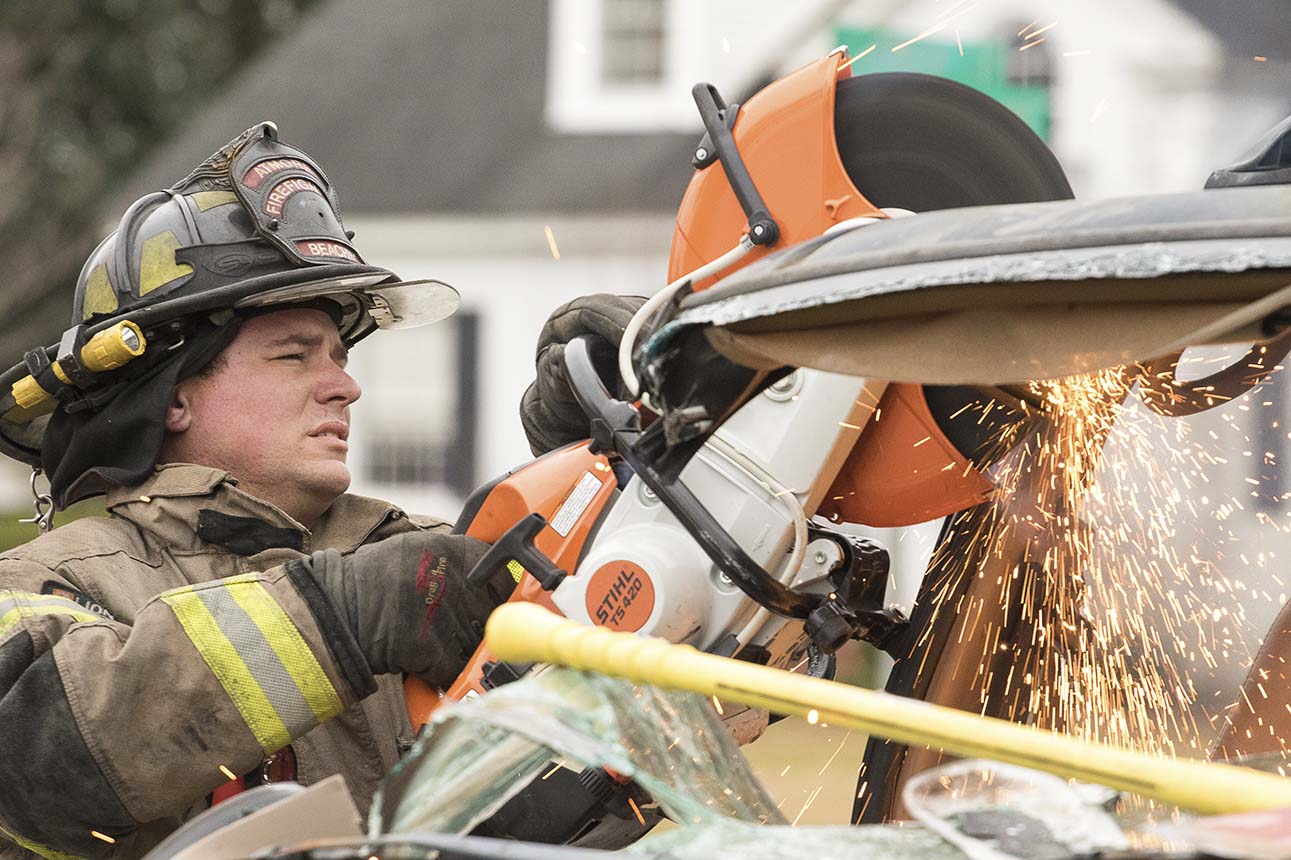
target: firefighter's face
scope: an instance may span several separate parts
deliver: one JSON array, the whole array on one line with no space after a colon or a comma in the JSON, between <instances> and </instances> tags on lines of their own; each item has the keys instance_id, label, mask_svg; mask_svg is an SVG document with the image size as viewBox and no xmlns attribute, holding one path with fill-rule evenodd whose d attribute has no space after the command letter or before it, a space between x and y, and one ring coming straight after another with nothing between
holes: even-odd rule
<instances>
[{"instance_id":1,"label":"firefighter's face","mask_svg":"<svg viewBox=\"0 0 1291 860\"><path fill-rule=\"evenodd\" d=\"M350 405L361 396L358 384L346 371L346 350L330 317L318 310L291 309L252 317L243 323L237 335L207 372L178 384L167 414L163 462L191 462L227 470L247 492L274 503L307 526L347 489L351 480L347 463Z\"/></svg>"}]
</instances>

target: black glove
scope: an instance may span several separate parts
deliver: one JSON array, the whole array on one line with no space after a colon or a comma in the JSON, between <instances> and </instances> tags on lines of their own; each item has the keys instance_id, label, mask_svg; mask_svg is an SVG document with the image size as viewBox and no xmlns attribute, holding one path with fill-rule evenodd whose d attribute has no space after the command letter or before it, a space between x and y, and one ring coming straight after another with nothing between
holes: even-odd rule
<instances>
[{"instance_id":1,"label":"black glove","mask_svg":"<svg viewBox=\"0 0 1291 860\"><path fill-rule=\"evenodd\" d=\"M435 687L446 688L454 682L483 638L483 625L493 608L507 600L517 583L503 567L492 573L486 582L478 586L468 583L465 576L488 548L488 544L471 537L433 532L406 532L360 548L348 557L327 549L300 561L309 571L352 634L374 675L402 672L416 674Z\"/></svg>"},{"instance_id":2,"label":"black glove","mask_svg":"<svg viewBox=\"0 0 1291 860\"><path fill-rule=\"evenodd\" d=\"M590 421L579 405L566 376L563 355L565 344L579 336L591 335L590 353L595 368L610 392L618 391L618 348L626 327L635 313L646 301L645 297L595 294L576 299L560 307L549 317L540 334L537 349L536 378L523 395L520 409L521 421L532 451L536 457L567 444L588 438Z\"/></svg>"}]
</instances>

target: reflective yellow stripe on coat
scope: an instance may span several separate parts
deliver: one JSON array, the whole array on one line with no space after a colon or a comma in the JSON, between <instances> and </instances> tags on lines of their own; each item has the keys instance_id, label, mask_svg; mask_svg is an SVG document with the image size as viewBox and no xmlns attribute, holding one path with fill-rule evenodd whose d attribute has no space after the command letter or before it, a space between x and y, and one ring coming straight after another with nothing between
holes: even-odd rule
<instances>
[{"instance_id":1,"label":"reflective yellow stripe on coat","mask_svg":"<svg viewBox=\"0 0 1291 860\"><path fill-rule=\"evenodd\" d=\"M172 608L185 632L226 691L266 753L276 752L302 733L343 710L341 698L287 614L253 573L162 593L161 599Z\"/></svg>"},{"instance_id":2,"label":"reflective yellow stripe on coat","mask_svg":"<svg viewBox=\"0 0 1291 860\"><path fill-rule=\"evenodd\" d=\"M59 615L70 616L76 621L96 621L103 620L100 616L84 608L72 600L52 595L44 595L28 592L0 589L0 638L23 618L34 617L42 615Z\"/></svg>"},{"instance_id":3,"label":"reflective yellow stripe on coat","mask_svg":"<svg viewBox=\"0 0 1291 860\"><path fill-rule=\"evenodd\" d=\"M37 854L50 860L81 860L78 855L61 852L27 840L0 826L0 834L20 847Z\"/></svg>"}]
</instances>

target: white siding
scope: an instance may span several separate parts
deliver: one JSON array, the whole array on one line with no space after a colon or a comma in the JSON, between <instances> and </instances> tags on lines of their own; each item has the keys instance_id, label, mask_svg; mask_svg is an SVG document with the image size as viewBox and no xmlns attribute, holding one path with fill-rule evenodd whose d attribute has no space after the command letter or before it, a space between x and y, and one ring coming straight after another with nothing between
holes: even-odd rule
<instances>
[{"instance_id":1,"label":"white siding","mask_svg":"<svg viewBox=\"0 0 1291 860\"><path fill-rule=\"evenodd\" d=\"M358 231L356 241L366 258L391 268L405 279L435 277L454 285L462 294L462 309L479 314L480 357L478 403L477 482L482 483L531 459L518 418L519 399L534 374L534 349L541 326L553 309L572 298L597 292L646 295L662 287L673 222L658 216L565 217L484 220L433 218L387 218L355 216L346 220ZM406 344L426 341L427 362L435 352L433 327L402 332L378 332L355 348L352 359L353 370L372 402L389 402L433 388L441 372L432 367L390 377L368 374L364 368L377 363L386 349L408 355ZM416 511L455 517L461 500L443 488L374 485L359 478L353 491L390 499ZM363 472L363 434L369 423L395 419L378 409L365 410L362 401L355 407L352 465L356 477ZM550 224L561 258L554 260L543 229ZM446 373L442 383L453 384Z\"/></svg>"}]
</instances>

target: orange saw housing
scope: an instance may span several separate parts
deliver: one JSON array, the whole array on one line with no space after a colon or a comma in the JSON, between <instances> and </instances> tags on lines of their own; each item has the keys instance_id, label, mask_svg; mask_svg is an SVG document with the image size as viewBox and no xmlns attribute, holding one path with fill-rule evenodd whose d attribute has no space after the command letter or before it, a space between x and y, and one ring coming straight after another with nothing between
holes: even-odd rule
<instances>
[{"instance_id":1,"label":"orange saw housing","mask_svg":"<svg viewBox=\"0 0 1291 860\"><path fill-rule=\"evenodd\" d=\"M781 229L775 247L757 246L723 274L727 274L771 252L820 235L835 223L859 217L887 218L854 185L839 154L835 132L835 100L838 81L852 77L844 50L813 62L762 89L739 108L731 136L766 205ZM913 525L979 504L992 486L952 444L933 420L920 385L890 385L878 405L877 421L870 422L829 491L819 513L880 528ZM689 183L678 212L669 261L669 283L727 253L748 230L747 218L719 162L698 169ZM695 292L711 287L719 278L711 277L692 285Z\"/></svg>"},{"instance_id":2,"label":"orange saw housing","mask_svg":"<svg viewBox=\"0 0 1291 860\"><path fill-rule=\"evenodd\" d=\"M496 543L509 529L531 513L541 514L548 522L534 539L534 547L561 569L573 571L601 513L614 496L617 481L606 457L591 453L586 442L553 451L480 491L486 494L464 533L489 543ZM482 642L443 698L457 700L485 692L484 668L494 658ZM420 730L440 703L441 695L418 677L409 676L404 682L404 696L414 730ZM559 614L548 593L534 577L513 561L509 567L518 584L509 600L533 602Z\"/></svg>"},{"instance_id":3,"label":"orange saw housing","mask_svg":"<svg viewBox=\"0 0 1291 860\"><path fill-rule=\"evenodd\" d=\"M837 80L851 77L851 69L838 67L845 55L837 51L767 86L740 106L732 135L747 168L782 233L776 247L785 247L819 235L835 223L857 217L887 217L857 190L842 165L834 134L834 103ZM729 251L747 230L746 217L718 161L696 172L688 186L680 206L670 254L668 283ZM766 255L771 250L760 245L728 270L727 274ZM717 279L711 278L694 285L695 292L711 286Z\"/></svg>"}]
</instances>

